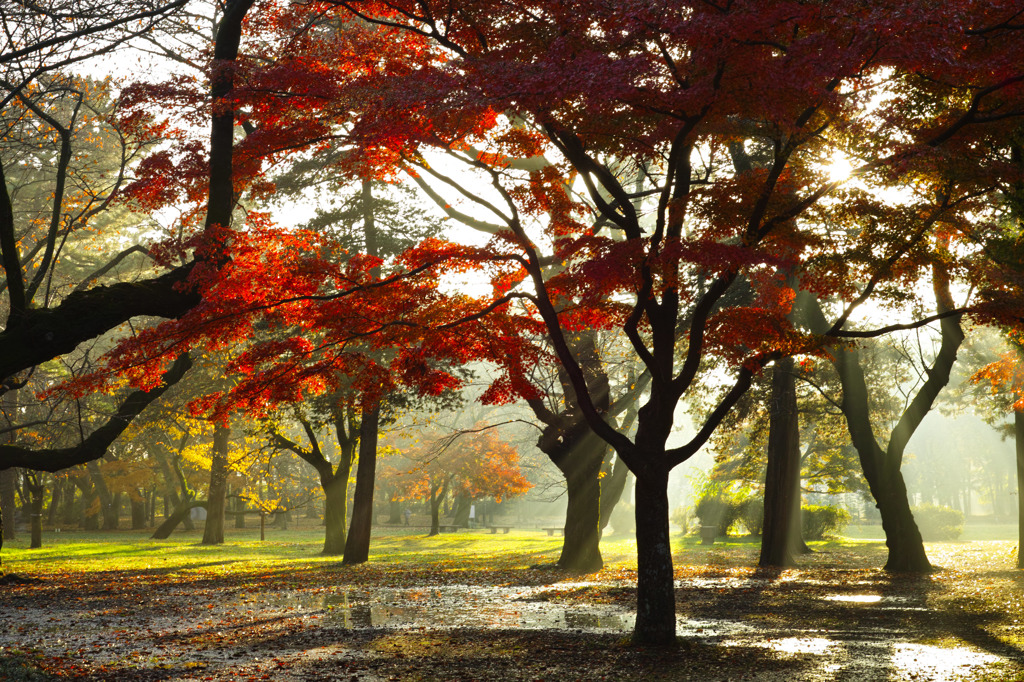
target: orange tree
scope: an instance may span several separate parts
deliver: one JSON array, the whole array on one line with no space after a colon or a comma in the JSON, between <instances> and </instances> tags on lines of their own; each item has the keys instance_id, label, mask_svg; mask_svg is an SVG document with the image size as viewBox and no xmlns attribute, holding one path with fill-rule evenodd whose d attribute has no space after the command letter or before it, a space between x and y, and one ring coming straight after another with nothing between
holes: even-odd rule
<instances>
[{"instance_id":1,"label":"orange tree","mask_svg":"<svg viewBox=\"0 0 1024 682\"><path fill-rule=\"evenodd\" d=\"M478 424L476 429L444 435L433 429L433 433L421 433L414 444L394 443L394 449L410 463L405 469L392 464L391 482L397 495L402 498L429 498L431 517L430 536L439 533L441 505L449 495L460 496L471 501L478 498L492 497L498 500L523 494L533 487L518 468L519 454L515 446L502 440L495 429Z\"/></svg>"}]
</instances>

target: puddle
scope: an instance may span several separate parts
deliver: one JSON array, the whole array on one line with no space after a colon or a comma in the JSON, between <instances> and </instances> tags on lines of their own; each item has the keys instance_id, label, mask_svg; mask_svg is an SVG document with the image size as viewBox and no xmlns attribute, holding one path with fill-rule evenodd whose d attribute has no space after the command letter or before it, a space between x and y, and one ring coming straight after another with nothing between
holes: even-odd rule
<instances>
[{"instance_id":1,"label":"puddle","mask_svg":"<svg viewBox=\"0 0 1024 682\"><path fill-rule=\"evenodd\" d=\"M835 594L825 596L822 600L855 606L859 605L875 607L877 610L911 612L922 612L928 610L921 600L913 600L907 597L882 596L875 594Z\"/></svg>"},{"instance_id":2,"label":"puddle","mask_svg":"<svg viewBox=\"0 0 1024 682\"><path fill-rule=\"evenodd\" d=\"M880 603L883 599L883 597L879 595L829 595L823 598L827 601L864 604Z\"/></svg>"},{"instance_id":3,"label":"puddle","mask_svg":"<svg viewBox=\"0 0 1024 682\"><path fill-rule=\"evenodd\" d=\"M633 627L636 615L615 605L566 605L533 599L550 588L512 588L454 585L425 589L393 589L377 590L371 595L364 592L341 590L325 594L313 594L297 592L251 597L244 602L249 605L256 603L290 611L314 612L320 615L324 624L350 629L361 628L452 628L461 627L543 629L566 629L590 632L630 632ZM559 586L570 588L592 586L593 582Z\"/></svg>"},{"instance_id":4,"label":"puddle","mask_svg":"<svg viewBox=\"0 0 1024 682\"><path fill-rule=\"evenodd\" d=\"M791 637L765 642L764 646L774 651L785 654L800 655L806 654L811 655L824 655L831 649L836 646L836 642L828 639L814 637L806 638Z\"/></svg>"},{"instance_id":5,"label":"puddle","mask_svg":"<svg viewBox=\"0 0 1024 682\"><path fill-rule=\"evenodd\" d=\"M994 655L963 647L947 648L907 643L896 643L893 647L892 662L894 668L907 672L914 672L933 682L951 682L962 679L966 675L977 673L979 668L984 669L999 663L1002 659Z\"/></svg>"}]
</instances>

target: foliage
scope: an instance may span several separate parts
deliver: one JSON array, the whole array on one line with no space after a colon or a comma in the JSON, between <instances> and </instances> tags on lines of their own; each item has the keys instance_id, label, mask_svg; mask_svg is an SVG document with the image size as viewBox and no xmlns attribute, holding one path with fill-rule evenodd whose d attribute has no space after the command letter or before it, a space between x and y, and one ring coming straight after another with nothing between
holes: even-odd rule
<instances>
[{"instance_id":1,"label":"foliage","mask_svg":"<svg viewBox=\"0 0 1024 682\"><path fill-rule=\"evenodd\" d=\"M956 540L963 533L964 516L962 512L948 507L931 504L927 504L912 508L914 519L922 536L925 541Z\"/></svg>"},{"instance_id":2,"label":"foliage","mask_svg":"<svg viewBox=\"0 0 1024 682\"><path fill-rule=\"evenodd\" d=\"M490 404L545 397L531 379L532 366L547 359L534 340L547 333L587 423L638 476L638 513L660 509L649 500L664 493L667 472L699 451L763 367L782 355L827 356L844 343L852 310L869 300L918 313L916 281L936 267L963 281L979 319L1020 320L1021 282L1012 268L978 266L993 194L1019 179L1006 162L1007 147L1024 115L1024 48L1013 2L806 3L792 0L658 3L503 3L475 0L453 7L434 1L253 3L223 4L225 15L246 19L243 58L225 37L209 72L213 95L203 79L179 78L125 92L124 120L156 110L182 116L174 140L140 164L127 198L151 210L179 204L192 221L159 248L163 263L191 261L196 268L176 271L197 293L158 311L172 321L134 335L110 354L110 367L138 386L151 387L173 351L214 348L236 352L226 370L242 377L234 387L193 406L222 420L234 409L258 414L335 389L344 375L370 397L403 387L433 396L462 383L445 365L488 359L502 370L484 396ZM365 179L427 178L459 199L448 202L433 190L437 206L488 233L491 242L477 249L429 239L387 264L374 256L326 259L338 242L272 225L268 216L249 211L235 230L229 228L231 208L274 192L269 172L276 164L337 149L339 139L345 151L323 159L338 173ZM618 329L652 378L635 433L605 419L604 386L589 379L568 339L581 329ZM638 638L675 642L670 556L659 550L667 523L650 523L639 556L668 562L641 574ZM718 368L726 388L683 445L668 445L679 398L700 389L697 377ZM816 336L794 326L790 318L798 289L826 299L837 323ZM443 277L484 272L492 291L475 299L445 293ZM833 181L825 167L838 156L856 165L856 182ZM213 113L212 156L193 133ZM464 182L435 162L442 155L475 180ZM751 295L731 302L726 293L742 284ZM122 306L106 330L133 316ZM235 122L246 132L232 151ZM259 336L263 328L284 331L273 339ZM180 293L182 280L169 280L165 289ZM149 118L149 128L176 126ZM4 262L19 262L7 244Z\"/></svg>"},{"instance_id":3,"label":"foliage","mask_svg":"<svg viewBox=\"0 0 1024 682\"><path fill-rule=\"evenodd\" d=\"M833 506L809 505L801 508L801 518L803 538L807 540L820 540L838 535L851 519L848 510Z\"/></svg>"},{"instance_id":4,"label":"foliage","mask_svg":"<svg viewBox=\"0 0 1024 682\"><path fill-rule=\"evenodd\" d=\"M712 526L717 527L719 536L727 535L735 523L740 519L745 501L720 494L713 494L702 497L695 506L695 514L700 520L702 526Z\"/></svg>"},{"instance_id":5,"label":"foliage","mask_svg":"<svg viewBox=\"0 0 1024 682\"><path fill-rule=\"evenodd\" d=\"M743 501L740 516L741 520L749 533L752 535L761 535L764 523L764 501L762 497L758 496L752 496Z\"/></svg>"},{"instance_id":6,"label":"foliage","mask_svg":"<svg viewBox=\"0 0 1024 682\"><path fill-rule=\"evenodd\" d=\"M408 433L401 439L390 439L386 442L407 461L407 465L391 472L391 483L396 489L397 500L428 497L443 489L453 495L472 498L493 497L498 501L523 494L532 487L519 468L519 453L517 448L503 439L496 428L485 424L478 424L472 429L445 434L436 428L424 429L411 438Z\"/></svg>"}]
</instances>

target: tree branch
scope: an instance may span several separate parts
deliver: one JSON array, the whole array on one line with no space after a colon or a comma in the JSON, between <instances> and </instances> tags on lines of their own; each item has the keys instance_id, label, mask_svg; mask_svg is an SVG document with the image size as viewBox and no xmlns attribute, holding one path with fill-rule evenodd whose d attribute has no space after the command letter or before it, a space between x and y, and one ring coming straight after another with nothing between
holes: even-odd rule
<instances>
[{"instance_id":1,"label":"tree branch","mask_svg":"<svg viewBox=\"0 0 1024 682\"><path fill-rule=\"evenodd\" d=\"M120 405L115 413L106 423L95 430L77 446L39 450L13 445L0 445L0 470L15 467L20 467L33 470L54 472L101 458L109 447L144 409L164 394L166 390L178 382L193 365L188 354L182 354L163 375L161 385L149 391L137 390L129 394Z\"/></svg>"}]
</instances>

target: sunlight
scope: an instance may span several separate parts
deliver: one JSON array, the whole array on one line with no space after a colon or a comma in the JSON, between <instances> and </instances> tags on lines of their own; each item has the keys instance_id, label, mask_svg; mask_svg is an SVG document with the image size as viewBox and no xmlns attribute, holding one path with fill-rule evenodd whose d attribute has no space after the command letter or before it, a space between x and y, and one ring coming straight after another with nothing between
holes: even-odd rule
<instances>
[{"instance_id":1,"label":"sunlight","mask_svg":"<svg viewBox=\"0 0 1024 682\"><path fill-rule=\"evenodd\" d=\"M997 656L964 647L947 648L935 646L907 643L897 643L894 648L892 662L895 668L906 671L914 671L935 682L959 680L981 668L998 663L1001 659Z\"/></svg>"},{"instance_id":2,"label":"sunlight","mask_svg":"<svg viewBox=\"0 0 1024 682\"><path fill-rule=\"evenodd\" d=\"M845 155L838 152L832 156L831 161L824 167L827 173L830 181L839 183L848 179L853 171L855 167Z\"/></svg>"},{"instance_id":3,"label":"sunlight","mask_svg":"<svg viewBox=\"0 0 1024 682\"><path fill-rule=\"evenodd\" d=\"M883 598L879 595L874 595L862 594L860 595L828 595L824 600L831 601L853 603L879 603Z\"/></svg>"}]
</instances>

